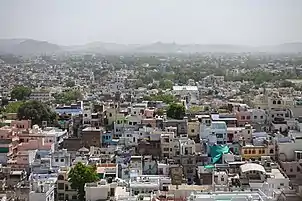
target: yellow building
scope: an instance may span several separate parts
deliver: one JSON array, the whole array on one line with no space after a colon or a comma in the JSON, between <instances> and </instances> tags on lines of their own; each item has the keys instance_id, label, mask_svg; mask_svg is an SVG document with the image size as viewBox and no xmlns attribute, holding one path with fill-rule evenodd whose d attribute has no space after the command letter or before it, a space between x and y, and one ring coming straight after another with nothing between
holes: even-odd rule
<instances>
[{"instance_id":1,"label":"yellow building","mask_svg":"<svg viewBox=\"0 0 302 201\"><path fill-rule=\"evenodd\" d=\"M191 138L196 138L200 131L200 122L198 121L194 121L196 122L188 122L187 131L188 137Z\"/></svg>"},{"instance_id":2,"label":"yellow building","mask_svg":"<svg viewBox=\"0 0 302 201\"><path fill-rule=\"evenodd\" d=\"M241 151L241 155L243 159L247 160L251 159L255 159L256 160L261 159L262 156L270 156L274 157L275 155L275 149L273 144L271 144L269 145L260 146L248 145L242 146L240 150Z\"/></svg>"}]
</instances>

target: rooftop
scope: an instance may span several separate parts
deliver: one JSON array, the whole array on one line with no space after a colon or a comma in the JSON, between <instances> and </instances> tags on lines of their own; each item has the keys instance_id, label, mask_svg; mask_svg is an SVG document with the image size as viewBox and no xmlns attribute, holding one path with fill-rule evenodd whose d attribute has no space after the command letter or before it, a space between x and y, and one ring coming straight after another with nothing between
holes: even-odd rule
<instances>
[{"instance_id":1,"label":"rooftop","mask_svg":"<svg viewBox=\"0 0 302 201\"><path fill-rule=\"evenodd\" d=\"M197 86L173 86L173 90L176 91L186 90L189 91L198 91L198 90Z\"/></svg>"},{"instance_id":2,"label":"rooftop","mask_svg":"<svg viewBox=\"0 0 302 201\"><path fill-rule=\"evenodd\" d=\"M247 163L242 165L241 164L240 168L242 172L253 171L253 170L260 171L264 173L266 172L263 166L255 163Z\"/></svg>"}]
</instances>

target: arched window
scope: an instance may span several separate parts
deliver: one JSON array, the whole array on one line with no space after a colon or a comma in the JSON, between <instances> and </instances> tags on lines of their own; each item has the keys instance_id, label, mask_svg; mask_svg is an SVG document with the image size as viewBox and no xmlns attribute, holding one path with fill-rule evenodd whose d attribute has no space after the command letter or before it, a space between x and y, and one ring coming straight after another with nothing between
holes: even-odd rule
<instances>
[{"instance_id":1,"label":"arched window","mask_svg":"<svg viewBox=\"0 0 302 201\"><path fill-rule=\"evenodd\" d=\"M270 154L273 154L274 152L274 150L272 149L270 149Z\"/></svg>"},{"instance_id":2,"label":"arched window","mask_svg":"<svg viewBox=\"0 0 302 201\"><path fill-rule=\"evenodd\" d=\"M276 104L276 101L274 99L273 104Z\"/></svg>"},{"instance_id":3,"label":"arched window","mask_svg":"<svg viewBox=\"0 0 302 201\"><path fill-rule=\"evenodd\" d=\"M281 104L281 100L278 100L277 104Z\"/></svg>"},{"instance_id":4,"label":"arched window","mask_svg":"<svg viewBox=\"0 0 302 201\"><path fill-rule=\"evenodd\" d=\"M64 176L63 175L59 175L58 178L58 180L64 180Z\"/></svg>"}]
</instances>

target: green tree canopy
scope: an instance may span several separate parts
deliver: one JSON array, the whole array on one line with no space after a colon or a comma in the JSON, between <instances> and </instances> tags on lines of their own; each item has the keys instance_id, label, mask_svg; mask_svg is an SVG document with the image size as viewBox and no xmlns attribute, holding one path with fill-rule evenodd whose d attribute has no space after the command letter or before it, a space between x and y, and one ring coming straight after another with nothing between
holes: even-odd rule
<instances>
[{"instance_id":1,"label":"green tree canopy","mask_svg":"<svg viewBox=\"0 0 302 201\"><path fill-rule=\"evenodd\" d=\"M74 87L75 85L75 81L73 80L67 80L65 85L67 86L65 87Z\"/></svg>"},{"instance_id":2,"label":"green tree canopy","mask_svg":"<svg viewBox=\"0 0 302 201\"><path fill-rule=\"evenodd\" d=\"M76 101L82 100L83 98L83 96L81 92L77 90L70 90L57 94L55 94L54 97L56 99L56 103L63 104L70 104Z\"/></svg>"},{"instance_id":3,"label":"green tree canopy","mask_svg":"<svg viewBox=\"0 0 302 201\"><path fill-rule=\"evenodd\" d=\"M69 179L72 188L77 190L78 194L78 199L81 200L85 200L85 191L84 189L85 183L89 183L98 181L99 180L98 176L96 172L96 168L95 166L85 165L83 163L79 162L71 169L68 175Z\"/></svg>"},{"instance_id":4,"label":"green tree canopy","mask_svg":"<svg viewBox=\"0 0 302 201\"><path fill-rule=\"evenodd\" d=\"M25 103L20 101L16 101L14 102L10 102L7 106L6 104L4 112L7 113L17 113L19 109L19 108Z\"/></svg>"},{"instance_id":5,"label":"green tree canopy","mask_svg":"<svg viewBox=\"0 0 302 201\"><path fill-rule=\"evenodd\" d=\"M173 85L173 82L170 80L162 80L164 79L160 80L159 84L159 88L164 89L172 89Z\"/></svg>"},{"instance_id":6,"label":"green tree canopy","mask_svg":"<svg viewBox=\"0 0 302 201\"><path fill-rule=\"evenodd\" d=\"M11 92L11 98L14 99L18 99L16 100L20 101L28 99L31 93L31 89L27 87L21 86L16 86L16 88L15 86Z\"/></svg>"},{"instance_id":7,"label":"green tree canopy","mask_svg":"<svg viewBox=\"0 0 302 201\"><path fill-rule=\"evenodd\" d=\"M32 120L32 124L35 124L42 125L42 121L46 121L51 124L55 123L56 121L56 113L49 108L48 106L41 102L39 101L34 100L26 102L20 106L18 110L17 115L20 120L28 120L28 119Z\"/></svg>"},{"instance_id":8,"label":"green tree canopy","mask_svg":"<svg viewBox=\"0 0 302 201\"><path fill-rule=\"evenodd\" d=\"M171 103L168 108L167 111L167 116L174 119L183 119L183 118L185 115L185 108L182 104L178 103Z\"/></svg>"}]
</instances>

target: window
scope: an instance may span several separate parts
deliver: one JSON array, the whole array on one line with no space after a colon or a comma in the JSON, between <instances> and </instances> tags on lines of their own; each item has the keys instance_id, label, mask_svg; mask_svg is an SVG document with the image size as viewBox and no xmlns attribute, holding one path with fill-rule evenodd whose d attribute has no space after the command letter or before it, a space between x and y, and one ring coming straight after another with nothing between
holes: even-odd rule
<instances>
[{"instance_id":1,"label":"window","mask_svg":"<svg viewBox=\"0 0 302 201\"><path fill-rule=\"evenodd\" d=\"M300 172L300 169L297 165L297 172Z\"/></svg>"},{"instance_id":2,"label":"window","mask_svg":"<svg viewBox=\"0 0 302 201\"><path fill-rule=\"evenodd\" d=\"M252 154L256 154L256 151L254 150L252 150Z\"/></svg>"},{"instance_id":3,"label":"window","mask_svg":"<svg viewBox=\"0 0 302 201\"><path fill-rule=\"evenodd\" d=\"M251 154L251 150L248 150L248 153Z\"/></svg>"},{"instance_id":4,"label":"window","mask_svg":"<svg viewBox=\"0 0 302 201\"><path fill-rule=\"evenodd\" d=\"M248 116L245 118L249 120L250 118L250 116Z\"/></svg>"},{"instance_id":5,"label":"window","mask_svg":"<svg viewBox=\"0 0 302 201\"><path fill-rule=\"evenodd\" d=\"M59 175L58 178L58 180L64 180L64 176L63 175Z\"/></svg>"},{"instance_id":6,"label":"window","mask_svg":"<svg viewBox=\"0 0 302 201\"><path fill-rule=\"evenodd\" d=\"M290 168L290 172L293 172L293 170L294 169Z\"/></svg>"},{"instance_id":7,"label":"window","mask_svg":"<svg viewBox=\"0 0 302 201\"><path fill-rule=\"evenodd\" d=\"M272 149L270 149L270 154L273 154L274 152L274 150Z\"/></svg>"},{"instance_id":8,"label":"window","mask_svg":"<svg viewBox=\"0 0 302 201\"><path fill-rule=\"evenodd\" d=\"M280 106L281 102L279 99L277 103L278 104L279 104Z\"/></svg>"},{"instance_id":9,"label":"window","mask_svg":"<svg viewBox=\"0 0 302 201\"><path fill-rule=\"evenodd\" d=\"M56 157L55 162L58 162L60 160L57 158Z\"/></svg>"},{"instance_id":10,"label":"window","mask_svg":"<svg viewBox=\"0 0 302 201\"><path fill-rule=\"evenodd\" d=\"M59 161L64 162L64 158L60 158L62 159Z\"/></svg>"},{"instance_id":11,"label":"window","mask_svg":"<svg viewBox=\"0 0 302 201\"><path fill-rule=\"evenodd\" d=\"M254 116L254 119L257 119L257 116Z\"/></svg>"},{"instance_id":12,"label":"window","mask_svg":"<svg viewBox=\"0 0 302 201\"><path fill-rule=\"evenodd\" d=\"M245 120L245 116L241 116L241 120Z\"/></svg>"},{"instance_id":13,"label":"window","mask_svg":"<svg viewBox=\"0 0 302 201\"><path fill-rule=\"evenodd\" d=\"M224 182L224 177L221 177L221 181Z\"/></svg>"},{"instance_id":14,"label":"window","mask_svg":"<svg viewBox=\"0 0 302 201\"><path fill-rule=\"evenodd\" d=\"M263 116L260 116L260 119L263 119Z\"/></svg>"},{"instance_id":15,"label":"window","mask_svg":"<svg viewBox=\"0 0 302 201\"><path fill-rule=\"evenodd\" d=\"M77 198L76 194L75 196L74 194L72 197L73 200L76 200Z\"/></svg>"},{"instance_id":16,"label":"window","mask_svg":"<svg viewBox=\"0 0 302 201\"><path fill-rule=\"evenodd\" d=\"M109 117L112 117L112 113L109 113Z\"/></svg>"},{"instance_id":17,"label":"window","mask_svg":"<svg viewBox=\"0 0 302 201\"><path fill-rule=\"evenodd\" d=\"M64 200L64 193L59 193L58 196L59 200Z\"/></svg>"},{"instance_id":18,"label":"window","mask_svg":"<svg viewBox=\"0 0 302 201\"><path fill-rule=\"evenodd\" d=\"M60 190L64 190L65 184L63 183L58 183L58 189Z\"/></svg>"},{"instance_id":19,"label":"window","mask_svg":"<svg viewBox=\"0 0 302 201\"><path fill-rule=\"evenodd\" d=\"M247 150L244 150L244 154L247 154L248 153Z\"/></svg>"},{"instance_id":20,"label":"window","mask_svg":"<svg viewBox=\"0 0 302 201\"><path fill-rule=\"evenodd\" d=\"M276 104L276 101L274 99L273 104Z\"/></svg>"},{"instance_id":21,"label":"window","mask_svg":"<svg viewBox=\"0 0 302 201\"><path fill-rule=\"evenodd\" d=\"M194 133L196 131L193 129L191 129L191 132Z\"/></svg>"},{"instance_id":22,"label":"window","mask_svg":"<svg viewBox=\"0 0 302 201\"><path fill-rule=\"evenodd\" d=\"M274 118L274 114L272 114L271 117Z\"/></svg>"}]
</instances>

